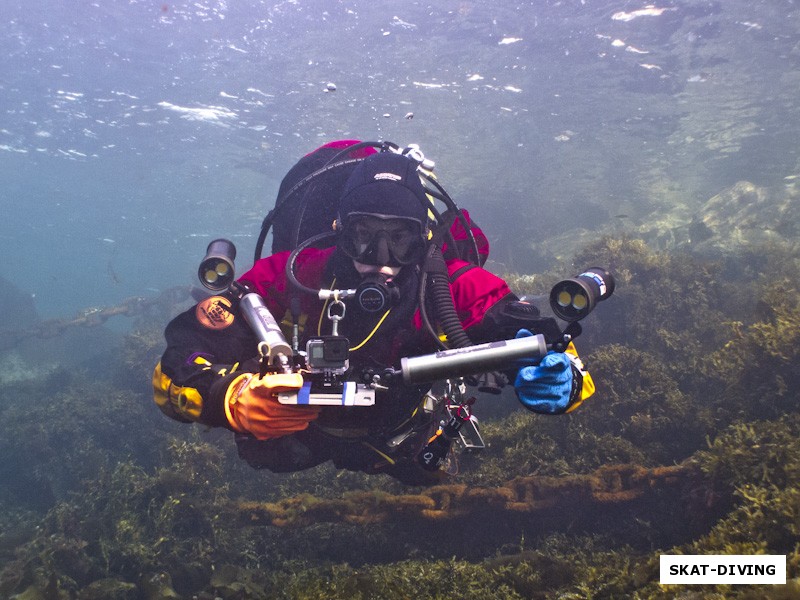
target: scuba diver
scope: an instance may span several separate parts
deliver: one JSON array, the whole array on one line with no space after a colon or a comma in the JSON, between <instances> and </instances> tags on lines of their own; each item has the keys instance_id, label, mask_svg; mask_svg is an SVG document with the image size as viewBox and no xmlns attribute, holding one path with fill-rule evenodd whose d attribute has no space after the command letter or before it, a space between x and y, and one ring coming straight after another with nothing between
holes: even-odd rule
<instances>
[{"instance_id":1,"label":"scuba diver","mask_svg":"<svg viewBox=\"0 0 800 600\"><path fill-rule=\"evenodd\" d=\"M432 186L423 183L421 157L383 144L378 151L371 147L349 154L354 166L336 205L336 217L327 235L333 242L306 244L261 258L225 292L207 298L172 320L165 329L167 347L154 373L155 402L166 415L177 420L233 430L239 456L255 468L289 473L332 461L335 468L389 475L408 485L432 485L446 477L446 461L425 462L430 447L443 439L443 407L430 392L431 383L410 383L395 375L403 357L414 357L443 349L442 339L460 340L456 347L543 333L549 340L562 334L552 317L542 317L535 306L518 298L501 278L455 254L451 236L449 253L432 208ZM500 372L467 381L495 390L511 380L521 404L534 412L553 415L571 411L592 394L595 387L570 342L563 352L552 351L513 362ZM281 327L277 340L291 339L294 349L305 347L308 364L298 369L269 366L255 350L259 343L241 305L242 292L259 299ZM310 401L307 379L322 372L327 382L331 375L360 382L355 394L350 390L347 401L318 393L318 402ZM428 286L420 275L432 262L435 266ZM469 223L469 233L488 245L478 227ZM346 148L351 141L333 147Z\"/></svg>"}]
</instances>

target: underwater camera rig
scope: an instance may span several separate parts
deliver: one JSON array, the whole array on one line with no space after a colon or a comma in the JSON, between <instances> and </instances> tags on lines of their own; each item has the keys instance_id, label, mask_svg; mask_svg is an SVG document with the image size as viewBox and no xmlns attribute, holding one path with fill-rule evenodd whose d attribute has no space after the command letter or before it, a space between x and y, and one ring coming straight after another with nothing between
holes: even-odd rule
<instances>
[{"instance_id":1,"label":"underwater camera rig","mask_svg":"<svg viewBox=\"0 0 800 600\"><path fill-rule=\"evenodd\" d=\"M588 316L598 302L607 299L614 291L614 279L608 271L598 267L594 267L573 278L562 280L553 287L550 293L550 306L556 316L569 323L559 338L548 343L542 334L469 346L465 348L456 348L422 356L401 359L401 372L403 380L407 383L413 384L473 375L509 368L516 360L524 358L542 358L550 349L562 353L572 340L582 332L578 322Z\"/></svg>"},{"instance_id":2,"label":"underwater camera rig","mask_svg":"<svg viewBox=\"0 0 800 600\"><path fill-rule=\"evenodd\" d=\"M317 297L328 302L327 316L332 325L332 335L309 338L304 350L300 350L297 323L290 344L260 295L234 279L236 247L229 240L218 239L211 242L197 272L203 286L214 292L226 292L237 301L242 315L258 339L259 369L261 377L270 372L303 373L304 384L300 392L279 393L278 399L282 404L340 406L370 406L374 404L376 389L385 389L400 378L404 384L413 385L445 380L445 388L439 397L429 395L436 405L444 405L445 411L439 427L418 456L421 466L434 471L445 463L453 440L459 440L464 449L479 449L485 446L471 408L475 399L466 395L465 377L512 368L517 360L543 357L549 351L564 352L572 340L581 333L580 321L590 314L597 303L611 296L615 286L613 277L606 269L594 267L572 278L560 281L552 289L549 296L552 312L568 324L558 337L547 340L543 334L454 348L420 356L402 358L399 369L387 369L380 373L372 371L353 372L349 363L350 342L338 333L338 322L345 317L345 299L357 297L361 290L317 290Z\"/></svg>"}]
</instances>

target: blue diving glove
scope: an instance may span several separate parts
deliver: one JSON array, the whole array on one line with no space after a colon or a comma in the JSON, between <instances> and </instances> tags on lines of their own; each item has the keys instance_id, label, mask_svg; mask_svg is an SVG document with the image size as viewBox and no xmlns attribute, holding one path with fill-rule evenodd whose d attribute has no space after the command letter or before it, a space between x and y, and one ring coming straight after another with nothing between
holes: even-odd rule
<instances>
[{"instance_id":1,"label":"blue diving glove","mask_svg":"<svg viewBox=\"0 0 800 600\"><path fill-rule=\"evenodd\" d=\"M567 354L550 351L536 365L534 360L521 361L522 365L517 374L514 386L520 402L528 409L534 412L548 414L557 414L565 412L575 400L580 391L580 379L575 386L575 373L578 369L573 369L572 362ZM517 338L533 335L527 330L523 329L516 334Z\"/></svg>"}]
</instances>

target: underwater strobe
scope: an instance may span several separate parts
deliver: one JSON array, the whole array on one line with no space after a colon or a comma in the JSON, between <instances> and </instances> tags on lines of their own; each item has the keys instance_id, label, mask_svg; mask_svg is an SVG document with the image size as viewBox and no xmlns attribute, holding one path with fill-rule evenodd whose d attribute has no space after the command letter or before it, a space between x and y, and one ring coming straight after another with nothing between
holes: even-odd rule
<instances>
[{"instance_id":1,"label":"underwater strobe","mask_svg":"<svg viewBox=\"0 0 800 600\"><path fill-rule=\"evenodd\" d=\"M202 285L213 291L221 291L227 289L233 281L235 275L234 262L236 255L236 248L231 241L224 239L216 239L209 243L205 258L201 261L198 271L198 276Z\"/></svg>"},{"instance_id":2,"label":"underwater strobe","mask_svg":"<svg viewBox=\"0 0 800 600\"><path fill-rule=\"evenodd\" d=\"M597 302L604 300L611 296L616 286L613 277L606 269L599 267L593 267L573 278L562 280L553 287L550 294L550 306L556 316L564 321L573 322L583 319L593 310Z\"/></svg>"}]
</instances>

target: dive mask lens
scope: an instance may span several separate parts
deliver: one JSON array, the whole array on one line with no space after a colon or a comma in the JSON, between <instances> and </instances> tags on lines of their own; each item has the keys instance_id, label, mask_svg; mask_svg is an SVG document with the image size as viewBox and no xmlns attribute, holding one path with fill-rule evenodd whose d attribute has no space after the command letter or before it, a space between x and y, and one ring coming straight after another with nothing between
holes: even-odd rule
<instances>
[{"instance_id":1,"label":"dive mask lens","mask_svg":"<svg viewBox=\"0 0 800 600\"><path fill-rule=\"evenodd\" d=\"M355 215L347 219L338 244L345 254L361 263L382 266L401 266L418 261L424 250L424 242L420 225L416 220L403 218L384 218L366 215Z\"/></svg>"}]
</instances>

